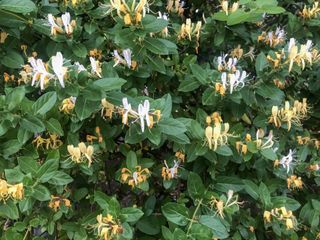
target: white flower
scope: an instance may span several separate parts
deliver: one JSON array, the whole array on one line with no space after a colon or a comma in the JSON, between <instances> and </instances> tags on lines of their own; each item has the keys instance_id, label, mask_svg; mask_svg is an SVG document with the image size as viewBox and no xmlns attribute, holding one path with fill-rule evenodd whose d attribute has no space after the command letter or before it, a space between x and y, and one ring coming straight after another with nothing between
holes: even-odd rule
<instances>
[{"instance_id":1,"label":"white flower","mask_svg":"<svg viewBox=\"0 0 320 240\"><path fill-rule=\"evenodd\" d=\"M228 55L229 54L223 54L217 58L218 66L218 70L221 71L225 70L230 71L234 71L236 68L236 64L237 66L238 59L236 58L229 57L228 60L226 59Z\"/></svg>"},{"instance_id":2,"label":"white flower","mask_svg":"<svg viewBox=\"0 0 320 240\"><path fill-rule=\"evenodd\" d=\"M78 72L85 71L86 71L85 67L81 64L79 62L75 62L74 64L77 68Z\"/></svg>"},{"instance_id":3,"label":"white flower","mask_svg":"<svg viewBox=\"0 0 320 240\"><path fill-rule=\"evenodd\" d=\"M280 161L281 166L287 170L287 174L288 174L294 163L295 159L294 160L294 155L296 152L297 151L293 150L290 149L288 154L287 156L283 156Z\"/></svg>"},{"instance_id":4,"label":"white flower","mask_svg":"<svg viewBox=\"0 0 320 240\"><path fill-rule=\"evenodd\" d=\"M122 52L122 54L124 58L121 57L117 50L114 50L115 65L114 63L113 67L114 67L118 65L119 64L123 64L128 66L129 69L131 66L131 57L132 51L129 49L124 49Z\"/></svg>"},{"instance_id":5,"label":"white flower","mask_svg":"<svg viewBox=\"0 0 320 240\"><path fill-rule=\"evenodd\" d=\"M63 13L61 17L62 21L65 31L67 34L71 34L72 33L71 18L69 11L68 13L67 11L64 15Z\"/></svg>"},{"instance_id":6,"label":"white flower","mask_svg":"<svg viewBox=\"0 0 320 240\"><path fill-rule=\"evenodd\" d=\"M296 44L296 40L294 38L290 38L288 47L288 51L289 53L293 46L294 47Z\"/></svg>"},{"instance_id":7,"label":"white flower","mask_svg":"<svg viewBox=\"0 0 320 240\"><path fill-rule=\"evenodd\" d=\"M149 117L150 104L148 100L145 100L143 105L141 104L139 104L138 109L138 113L140 120L141 128L142 132L144 132L145 126L144 120L145 118L148 127L152 125L151 124Z\"/></svg>"},{"instance_id":8,"label":"white flower","mask_svg":"<svg viewBox=\"0 0 320 240\"><path fill-rule=\"evenodd\" d=\"M56 56L52 56L52 67L54 72L58 79L61 86L62 87L64 88L65 87L64 82L64 76L66 72L66 68L64 67L63 66L63 57L61 53L62 52L57 52Z\"/></svg>"},{"instance_id":9,"label":"white flower","mask_svg":"<svg viewBox=\"0 0 320 240\"><path fill-rule=\"evenodd\" d=\"M29 61L32 68L33 76L31 86L35 86L34 85L37 79L38 80L40 81L40 86L41 90L43 90L45 85L45 81L51 79L53 75L48 72L47 71L44 64L42 60L40 59L35 60L32 56L30 59L29 57Z\"/></svg>"},{"instance_id":10,"label":"white flower","mask_svg":"<svg viewBox=\"0 0 320 240\"><path fill-rule=\"evenodd\" d=\"M122 117L122 122L123 124L127 124L128 122L128 114L133 112L131 105L131 104L128 103L128 99L127 98L123 98L122 101L124 110L125 110Z\"/></svg>"},{"instance_id":11,"label":"white flower","mask_svg":"<svg viewBox=\"0 0 320 240\"><path fill-rule=\"evenodd\" d=\"M239 88L243 88L245 84L244 80L247 78L247 74L246 71L242 71L242 73L241 74L239 70L236 70L236 72L232 74L228 74L228 78L229 82L227 82L227 77L225 73L222 74L221 79L222 83L225 88L229 85L230 94L232 94L234 90Z\"/></svg>"},{"instance_id":12,"label":"white flower","mask_svg":"<svg viewBox=\"0 0 320 240\"><path fill-rule=\"evenodd\" d=\"M92 74L97 74L97 77L98 75L101 79L101 73L100 75L101 70L98 62L92 57L90 57L91 71Z\"/></svg>"},{"instance_id":13,"label":"white flower","mask_svg":"<svg viewBox=\"0 0 320 240\"><path fill-rule=\"evenodd\" d=\"M60 28L55 22L54 18L52 14L48 14L48 21L51 28L51 35L54 35L55 34L55 30L56 28Z\"/></svg>"},{"instance_id":14,"label":"white flower","mask_svg":"<svg viewBox=\"0 0 320 240\"><path fill-rule=\"evenodd\" d=\"M123 54L124 57L128 67L129 69L131 66L131 57L132 51L129 49L124 49L122 54Z\"/></svg>"}]
</instances>

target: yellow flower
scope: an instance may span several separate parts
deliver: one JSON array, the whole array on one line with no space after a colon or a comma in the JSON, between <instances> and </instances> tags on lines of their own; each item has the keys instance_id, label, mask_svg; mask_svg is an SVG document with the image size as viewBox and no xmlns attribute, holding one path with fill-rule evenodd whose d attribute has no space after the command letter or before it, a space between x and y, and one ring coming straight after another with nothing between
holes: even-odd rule
<instances>
[{"instance_id":1,"label":"yellow flower","mask_svg":"<svg viewBox=\"0 0 320 240\"><path fill-rule=\"evenodd\" d=\"M97 221L97 223L95 226L96 230L97 228L99 238L104 240L108 240L117 239L117 235L122 233L124 231L123 230L122 226L118 224L114 219L113 221L113 216L109 214L108 213L106 217L101 216L103 215L101 214L96 217Z\"/></svg>"},{"instance_id":2,"label":"yellow flower","mask_svg":"<svg viewBox=\"0 0 320 240\"><path fill-rule=\"evenodd\" d=\"M146 168L142 169L141 166L137 166L135 167L136 171L133 172L127 168L122 168L121 173L121 180L126 183L133 188L146 181L150 174L150 171Z\"/></svg>"},{"instance_id":3,"label":"yellow flower","mask_svg":"<svg viewBox=\"0 0 320 240\"><path fill-rule=\"evenodd\" d=\"M288 189L302 189L303 187L303 183L301 179L301 177L297 177L296 175L293 175L287 178L287 185Z\"/></svg>"},{"instance_id":4,"label":"yellow flower","mask_svg":"<svg viewBox=\"0 0 320 240\"><path fill-rule=\"evenodd\" d=\"M94 153L94 149L93 146L86 146L85 143L81 142L78 145L78 147L74 147L73 145L68 145L67 148L69 154L72 161L78 164L84 162L88 161L88 167L90 167L92 162L92 158Z\"/></svg>"},{"instance_id":5,"label":"yellow flower","mask_svg":"<svg viewBox=\"0 0 320 240\"><path fill-rule=\"evenodd\" d=\"M222 4L220 5L222 9L226 14L227 15L230 13L228 12L232 13L238 10L239 6L239 3L237 2L233 3L232 7L230 9L229 6L228 0L224 0L220 3Z\"/></svg>"},{"instance_id":6,"label":"yellow flower","mask_svg":"<svg viewBox=\"0 0 320 240\"><path fill-rule=\"evenodd\" d=\"M71 206L70 200L66 198L62 198L62 197L51 195L51 199L49 203L48 202L48 207L52 209L56 212L58 211L62 203L65 207L66 207L70 208Z\"/></svg>"},{"instance_id":7,"label":"yellow flower","mask_svg":"<svg viewBox=\"0 0 320 240\"><path fill-rule=\"evenodd\" d=\"M180 162L184 163L185 159L185 155L182 151L178 151L175 153L175 157L177 157Z\"/></svg>"},{"instance_id":8,"label":"yellow flower","mask_svg":"<svg viewBox=\"0 0 320 240\"><path fill-rule=\"evenodd\" d=\"M271 213L268 211L264 211L264 212L263 216L266 222L271 222Z\"/></svg>"},{"instance_id":9,"label":"yellow flower","mask_svg":"<svg viewBox=\"0 0 320 240\"><path fill-rule=\"evenodd\" d=\"M310 19L318 17L318 15L320 11L319 2L317 1L315 1L312 6L313 7L309 7L309 8L305 5L302 11L299 12L299 14L302 18L306 19Z\"/></svg>"},{"instance_id":10,"label":"yellow flower","mask_svg":"<svg viewBox=\"0 0 320 240\"><path fill-rule=\"evenodd\" d=\"M238 206L243 203L242 202L238 202L238 196L235 196L233 191L231 190L230 189L227 193L226 200L224 201L220 199L221 200L219 200L212 196L210 201L209 204L213 207L217 209L216 213L222 218L224 218L224 210L234 205Z\"/></svg>"},{"instance_id":11,"label":"yellow flower","mask_svg":"<svg viewBox=\"0 0 320 240\"><path fill-rule=\"evenodd\" d=\"M177 177L179 165L179 162L175 161L174 160L174 164L170 169L168 166L166 160L164 160L164 165L165 165L162 169L162 174L161 174L164 180L170 180Z\"/></svg>"},{"instance_id":12,"label":"yellow flower","mask_svg":"<svg viewBox=\"0 0 320 240\"><path fill-rule=\"evenodd\" d=\"M23 183L20 183L12 185L7 183L8 182L0 178L0 202L1 200L5 202L6 201L10 198L14 200L22 200L24 196L24 188Z\"/></svg>"},{"instance_id":13,"label":"yellow flower","mask_svg":"<svg viewBox=\"0 0 320 240\"><path fill-rule=\"evenodd\" d=\"M49 134L49 137L47 138L42 138L41 135L39 135L31 142L35 144L36 144L36 148L43 147L44 144L47 150L50 149L58 149L63 143L56 134Z\"/></svg>"},{"instance_id":14,"label":"yellow flower","mask_svg":"<svg viewBox=\"0 0 320 240\"><path fill-rule=\"evenodd\" d=\"M205 132L205 136L206 138L205 143L209 146L209 150L213 148L214 152L216 150L218 146L226 145L228 142L228 137L232 137L233 135L228 133L229 129L229 124L227 123L221 124L221 123L217 121L214 123L214 127L208 126L206 127Z\"/></svg>"},{"instance_id":15,"label":"yellow flower","mask_svg":"<svg viewBox=\"0 0 320 240\"><path fill-rule=\"evenodd\" d=\"M114 112L115 108L116 107L105 99L102 99L101 101L102 107L101 112L101 116L105 117L106 118L112 119L112 116Z\"/></svg>"}]
</instances>

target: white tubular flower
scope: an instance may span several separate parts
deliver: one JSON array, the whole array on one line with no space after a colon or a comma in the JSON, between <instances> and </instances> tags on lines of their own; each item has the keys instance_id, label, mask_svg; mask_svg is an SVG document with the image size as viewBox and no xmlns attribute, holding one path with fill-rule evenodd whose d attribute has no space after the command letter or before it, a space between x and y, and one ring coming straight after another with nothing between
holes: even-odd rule
<instances>
[{"instance_id":1,"label":"white tubular flower","mask_svg":"<svg viewBox=\"0 0 320 240\"><path fill-rule=\"evenodd\" d=\"M224 88L226 89L227 85L227 73L225 72L223 72L221 76L221 81Z\"/></svg>"},{"instance_id":2,"label":"white tubular flower","mask_svg":"<svg viewBox=\"0 0 320 240\"><path fill-rule=\"evenodd\" d=\"M31 86L35 86L34 85L37 79L38 80L40 81L40 87L42 91L45 87L45 81L51 79L52 75L51 74L47 72L46 68L42 60L40 59L35 60L32 56L29 60L31 67L32 67L33 75Z\"/></svg>"},{"instance_id":3,"label":"white tubular flower","mask_svg":"<svg viewBox=\"0 0 320 240\"><path fill-rule=\"evenodd\" d=\"M99 68L97 61L92 57L90 57L91 71L92 74L95 74L101 78L100 69L99 71L100 66Z\"/></svg>"},{"instance_id":4,"label":"white tubular flower","mask_svg":"<svg viewBox=\"0 0 320 240\"><path fill-rule=\"evenodd\" d=\"M113 66L114 67L121 63L123 63L125 61L119 54L117 50L114 50L113 55L114 53L115 63Z\"/></svg>"},{"instance_id":5,"label":"white tubular flower","mask_svg":"<svg viewBox=\"0 0 320 240\"><path fill-rule=\"evenodd\" d=\"M128 68L131 68L131 57L132 51L129 49L124 49L122 54L123 54L125 60L127 64Z\"/></svg>"},{"instance_id":6,"label":"white tubular flower","mask_svg":"<svg viewBox=\"0 0 320 240\"><path fill-rule=\"evenodd\" d=\"M67 11L64 15L63 13L61 17L62 21L65 31L67 34L71 34L72 33L71 18L69 11L68 13Z\"/></svg>"},{"instance_id":7,"label":"white tubular flower","mask_svg":"<svg viewBox=\"0 0 320 240\"><path fill-rule=\"evenodd\" d=\"M86 71L86 69L83 65L78 62L75 62L74 64L77 68L78 73L79 72L84 71Z\"/></svg>"},{"instance_id":8,"label":"white tubular flower","mask_svg":"<svg viewBox=\"0 0 320 240\"><path fill-rule=\"evenodd\" d=\"M151 123L149 117L150 104L148 100L145 100L143 105L141 104L139 104L138 109L138 114L140 119L141 129L143 133L145 129L144 119L145 119L148 127L152 124Z\"/></svg>"},{"instance_id":9,"label":"white tubular flower","mask_svg":"<svg viewBox=\"0 0 320 240\"><path fill-rule=\"evenodd\" d=\"M294 164L295 158L294 160L294 155L296 152L297 151L293 150L290 149L288 154L287 156L283 156L280 161L281 166L287 170L287 175Z\"/></svg>"},{"instance_id":10,"label":"white tubular flower","mask_svg":"<svg viewBox=\"0 0 320 240\"><path fill-rule=\"evenodd\" d=\"M293 46L294 47L296 43L296 40L294 38L290 38L289 44L288 47L288 52L290 52Z\"/></svg>"},{"instance_id":11,"label":"white tubular flower","mask_svg":"<svg viewBox=\"0 0 320 240\"><path fill-rule=\"evenodd\" d=\"M122 119L122 123L125 124L129 123L128 122L128 114L132 111L131 104L128 103L128 99L127 98L123 98L122 100L124 111Z\"/></svg>"},{"instance_id":12,"label":"white tubular flower","mask_svg":"<svg viewBox=\"0 0 320 240\"><path fill-rule=\"evenodd\" d=\"M55 30L56 28L60 28L55 22L54 18L52 14L48 14L48 21L51 28L51 35L54 35L55 34Z\"/></svg>"},{"instance_id":13,"label":"white tubular flower","mask_svg":"<svg viewBox=\"0 0 320 240\"><path fill-rule=\"evenodd\" d=\"M64 67L63 66L63 57L61 53L62 52L57 52L56 56L52 56L52 67L54 72L57 77L62 88L66 87L65 86L64 81L64 76L66 72L66 68Z\"/></svg>"},{"instance_id":14,"label":"white tubular flower","mask_svg":"<svg viewBox=\"0 0 320 240\"><path fill-rule=\"evenodd\" d=\"M235 89L244 87L245 83L244 80L246 79L247 75L246 71L242 71L242 73L241 74L239 70L235 70L237 71L233 74L228 74L228 78L229 82L225 85L229 85L230 89L230 94L232 94ZM224 80L225 81L226 76L222 76L222 84ZM225 86L224 83L223 85Z\"/></svg>"}]
</instances>

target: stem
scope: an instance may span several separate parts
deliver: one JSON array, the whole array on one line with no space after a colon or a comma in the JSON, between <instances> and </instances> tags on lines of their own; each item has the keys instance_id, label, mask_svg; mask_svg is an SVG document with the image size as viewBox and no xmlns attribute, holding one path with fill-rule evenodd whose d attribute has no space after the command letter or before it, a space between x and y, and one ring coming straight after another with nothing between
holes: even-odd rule
<instances>
[{"instance_id":1,"label":"stem","mask_svg":"<svg viewBox=\"0 0 320 240\"><path fill-rule=\"evenodd\" d=\"M28 228L23 238L23 240L26 240L29 232L30 230L30 228Z\"/></svg>"},{"instance_id":2,"label":"stem","mask_svg":"<svg viewBox=\"0 0 320 240\"><path fill-rule=\"evenodd\" d=\"M202 204L203 199L201 199L198 203L196 208L193 214L192 219L190 219L190 223L188 228L187 230L187 234L186 234L188 238L188 236L190 231L193 224L194 221L195 223L195 218L197 213L199 209Z\"/></svg>"}]
</instances>

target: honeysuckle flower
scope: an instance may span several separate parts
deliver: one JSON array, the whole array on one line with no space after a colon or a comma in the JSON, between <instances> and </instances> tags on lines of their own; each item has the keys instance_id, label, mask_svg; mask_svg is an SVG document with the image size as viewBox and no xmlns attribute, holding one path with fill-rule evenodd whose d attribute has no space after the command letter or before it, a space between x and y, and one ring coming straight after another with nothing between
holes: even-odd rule
<instances>
[{"instance_id":1,"label":"honeysuckle flower","mask_svg":"<svg viewBox=\"0 0 320 240\"><path fill-rule=\"evenodd\" d=\"M166 160L164 160L164 165L166 166L162 167L162 174L161 174L164 180L170 180L176 178L178 173L179 163L179 162L175 160L174 163L174 164L170 169L169 166L167 164Z\"/></svg>"},{"instance_id":2,"label":"honeysuckle flower","mask_svg":"<svg viewBox=\"0 0 320 240\"><path fill-rule=\"evenodd\" d=\"M277 221L281 222L286 226L287 230L294 229L295 229L297 225L297 221L295 216L293 215L292 211L288 210L284 207L279 207L281 208L275 208L270 211L264 211L264 218L265 222L270 223L273 221Z\"/></svg>"},{"instance_id":3,"label":"honeysuckle flower","mask_svg":"<svg viewBox=\"0 0 320 240\"><path fill-rule=\"evenodd\" d=\"M267 33L266 32L262 32L262 34L258 36L258 42L261 41L270 46L270 47L274 47L284 42L285 40L285 36L286 34L284 30L279 27L275 30L277 31L271 31Z\"/></svg>"},{"instance_id":4,"label":"honeysuckle flower","mask_svg":"<svg viewBox=\"0 0 320 240\"><path fill-rule=\"evenodd\" d=\"M146 121L147 126L149 127L151 126L151 122L150 117L152 118L153 117L149 116L150 106L150 104L148 100L145 100L143 105L141 104L139 104L138 109L138 114L140 119L141 131L144 132L145 126L144 122Z\"/></svg>"},{"instance_id":5,"label":"honeysuckle flower","mask_svg":"<svg viewBox=\"0 0 320 240\"><path fill-rule=\"evenodd\" d=\"M87 71L85 67L81 64L79 62L75 62L74 65L76 66L78 73L82 71Z\"/></svg>"},{"instance_id":6,"label":"honeysuckle flower","mask_svg":"<svg viewBox=\"0 0 320 240\"><path fill-rule=\"evenodd\" d=\"M131 55L132 55L132 51L129 49L124 49L122 52L122 54L124 58L122 58L119 54L117 50L114 50L115 65L114 63L113 67L114 67L118 65L119 64L127 65L129 69L130 67L131 69L132 64Z\"/></svg>"},{"instance_id":7,"label":"honeysuckle flower","mask_svg":"<svg viewBox=\"0 0 320 240\"><path fill-rule=\"evenodd\" d=\"M303 183L301 179L301 177L297 177L296 175L293 175L287 178L287 188L290 189L302 189L303 187Z\"/></svg>"},{"instance_id":8,"label":"honeysuckle flower","mask_svg":"<svg viewBox=\"0 0 320 240\"><path fill-rule=\"evenodd\" d=\"M52 14L48 14L48 21L51 28L51 35L56 35L57 32L62 33L63 31L63 30L60 26L56 24L55 19Z\"/></svg>"},{"instance_id":9,"label":"honeysuckle flower","mask_svg":"<svg viewBox=\"0 0 320 240\"><path fill-rule=\"evenodd\" d=\"M265 134L263 130L264 129L258 129L256 133L256 138L255 142L257 147L257 149L263 150L264 149L272 148L273 144L274 146L273 136L273 132L272 130L270 131L268 136L266 140L264 141L263 141L264 139L263 138Z\"/></svg>"},{"instance_id":10,"label":"honeysuckle flower","mask_svg":"<svg viewBox=\"0 0 320 240\"><path fill-rule=\"evenodd\" d=\"M185 159L185 155L182 151L178 151L175 153L175 157L178 158L179 161L183 163L184 163Z\"/></svg>"},{"instance_id":11,"label":"honeysuckle flower","mask_svg":"<svg viewBox=\"0 0 320 240\"><path fill-rule=\"evenodd\" d=\"M222 124L218 123L215 123L214 126L215 127L207 126L205 130L205 136L206 138L205 143L209 146L209 150L213 148L214 152L216 150L218 146L226 145L228 142L228 138L234 135L228 133L229 129L229 124L227 123Z\"/></svg>"},{"instance_id":12,"label":"honeysuckle flower","mask_svg":"<svg viewBox=\"0 0 320 240\"><path fill-rule=\"evenodd\" d=\"M127 168L123 168L121 171L121 180L126 183L133 188L146 181L150 174L150 173L149 169L145 168L143 170L141 166L136 166L135 168L136 170L132 172L132 171Z\"/></svg>"},{"instance_id":13,"label":"honeysuckle flower","mask_svg":"<svg viewBox=\"0 0 320 240\"><path fill-rule=\"evenodd\" d=\"M50 79L53 78L53 75L48 72L46 67L43 62L42 59L36 59L32 57L30 57L29 60L29 62L32 68L32 72L33 76L31 86L34 86L37 80L38 82L39 80L41 90L43 90Z\"/></svg>"},{"instance_id":14,"label":"honeysuckle flower","mask_svg":"<svg viewBox=\"0 0 320 240\"><path fill-rule=\"evenodd\" d=\"M62 147L63 142L60 140L58 135L54 134L49 134L49 137L47 138L43 138L40 133L39 135L36 135L35 139L31 142L34 144L36 144L36 148L43 147L44 147L44 144L47 150L50 149L58 149L61 145Z\"/></svg>"},{"instance_id":15,"label":"honeysuckle flower","mask_svg":"<svg viewBox=\"0 0 320 240\"><path fill-rule=\"evenodd\" d=\"M198 21L196 24L192 23L190 18L187 18L185 23L182 24L180 30L178 34L178 40L185 39L189 39L187 40L192 41L193 37L196 43L196 52L198 51L200 35L201 31L202 23L201 21Z\"/></svg>"},{"instance_id":16,"label":"honeysuckle flower","mask_svg":"<svg viewBox=\"0 0 320 240\"><path fill-rule=\"evenodd\" d=\"M295 163L293 162L297 161L295 159L295 155L296 151L290 149L288 155L282 157L280 161L280 163L282 166L282 167L286 169L287 175L289 172L292 168Z\"/></svg>"},{"instance_id":17,"label":"honeysuckle flower","mask_svg":"<svg viewBox=\"0 0 320 240\"><path fill-rule=\"evenodd\" d=\"M228 0L224 0L220 3L222 4L220 5L222 9L226 14L227 15L229 15L229 13L232 13L238 10L239 6L239 3L238 2L234 2L231 7L232 8L229 8L229 4Z\"/></svg>"},{"instance_id":18,"label":"honeysuckle flower","mask_svg":"<svg viewBox=\"0 0 320 240\"><path fill-rule=\"evenodd\" d=\"M71 207L71 203L69 199L57 196L51 195L51 199L49 203L48 202L48 207L52 209L56 212L59 210L62 204L66 207L69 208Z\"/></svg>"},{"instance_id":19,"label":"honeysuckle flower","mask_svg":"<svg viewBox=\"0 0 320 240\"><path fill-rule=\"evenodd\" d=\"M231 73L227 74L228 73L224 72L221 74L221 85L218 82L215 86L216 91L223 95L226 89L229 89L230 94L232 94L234 90L238 90L244 87L245 85L245 79L247 78L247 74L246 71L239 72L241 71L237 70L236 69L235 73ZM222 86L223 87L223 91L221 91L221 86Z\"/></svg>"},{"instance_id":20,"label":"honeysuckle flower","mask_svg":"<svg viewBox=\"0 0 320 240\"><path fill-rule=\"evenodd\" d=\"M299 14L302 18L307 19L317 18L320 12L319 2L317 1L315 1L312 6L313 7L307 7L307 5L304 5L304 6L303 10L299 12Z\"/></svg>"},{"instance_id":21,"label":"honeysuckle flower","mask_svg":"<svg viewBox=\"0 0 320 240\"><path fill-rule=\"evenodd\" d=\"M13 184L8 184L6 180L0 179L0 201L6 202L10 198L14 200L22 200L24 196L24 187L23 183Z\"/></svg>"},{"instance_id":22,"label":"honeysuckle flower","mask_svg":"<svg viewBox=\"0 0 320 240\"><path fill-rule=\"evenodd\" d=\"M66 74L67 70L67 68L65 67L63 67L63 57L61 53L62 52L57 52L56 56L52 56L51 60L52 62L52 67L54 72L58 79L61 86L62 87L64 88L65 87L64 80L64 75Z\"/></svg>"},{"instance_id":23,"label":"honeysuckle flower","mask_svg":"<svg viewBox=\"0 0 320 240\"><path fill-rule=\"evenodd\" d=\"M71 25L71 17L69 12L66 12L64 15L63 13L61 17L62 21L66 34L72 34L73 30L73 27Z\"/></svg>"},{"instance_id":24,"label":"honeysuckle flower","mask_svg":"<svg viewBox=\"0 0 320 240\"><path fill-rule=\"evenodd\" d=\"M123 231L123 227L118 223L114 219L112 215L108 214L104 217L101 214L96 217L97 221L97 225L96 223L95 226L96 230L97 228L98 236L100 239L109 240L118 238L117 235L120 235Z\"/></svg>"},{"instance_id":25,"label":"honeysuckle flower","mask_svg":"<svg viewBox=\"0 0 320 240\"><path fill-rule=\"evenodd\" d=\"M90 57L91 71L92 74L96 74L97 76L101 78L102 77L101 74L102 71L101 67L101 63L97 60L92 57Z\"/></svg>"},{"instance_id":26,"label":"honeysuckle flower","mask_svg":"<svg viewBox=\"0 0 320 240\"><path fill-rule=\"evenodd\" d=\"M101 101L102 107L101 112L101 116L105 117L106 118L112 119L112 116L115 110L115 106L109 102L105 99L102 99Z\"/></svg>"},{"instance_id":27,"label":"honeysuckle flower","mask_svg":"<svg viewBox=\"0 0 320 240\"><path fill-rule=\"evenodd\" d=\"M232 72L232 73L236 71L236 67L238 60L237 58L233 57L229 57L227 61L226 58L229 55L227 54L223 54L217 58L218 66L218 71L222 72L223 71L227 71Z\"/></svg>"},{"instance_id":28,"label":"honeysuckle flower","mask_svg":"<svg viewBox=\"0 0 320 240\"><path fill-rule=\"evenodd\" d=\"M132 109L131 104L128 103L128 99L127 98L123 98L122 100L123 106L124 111L122 115L122 123L124 124L128 124L128 114L131 113L135 113Z\"/></svg>"},{"instance_id":29,"label":"honeysuckle flower","mask_svg":"<svg viewBox=\"0 0 320 240\"><path fill-rule=\"evenodd\" d=\"M168 21L168 15L166 13L162 14L159 10L158 15L158 17L156 18L161 19ZM168 37L169 33L168 35L168 27L166 27L162 30L162 34L166 37Z\"/></svg>"},{"instance_id":30,"label":"honeysuckle flower","mask_svg":"<svg viewBox=\"0 0 320 240\"><path fill-rule=\"evenodd\" d=\"M67 98L63 100L60 107L59 108L60 111L66 113L66 114L70 114L73 109L74 109L76 101L76 97L70 96L72 97Z\"/></svg>"},{"instance_id":31,"label":"honeysuckle flower","mask_svg":"<svg viewBox=\"0 0 320 240\"><path fill-rule=\"evenodd\" d=\"M94 149L93 146L86 146L85 143L81 142L80 142L77 147L74 147L74 145L68 145L67 148L69 154L72 161L78 164L80 163L87 162L88 162L88 167L90 167L92 162L92 158L94 153Z\"/></svg>"}]
</instances>

